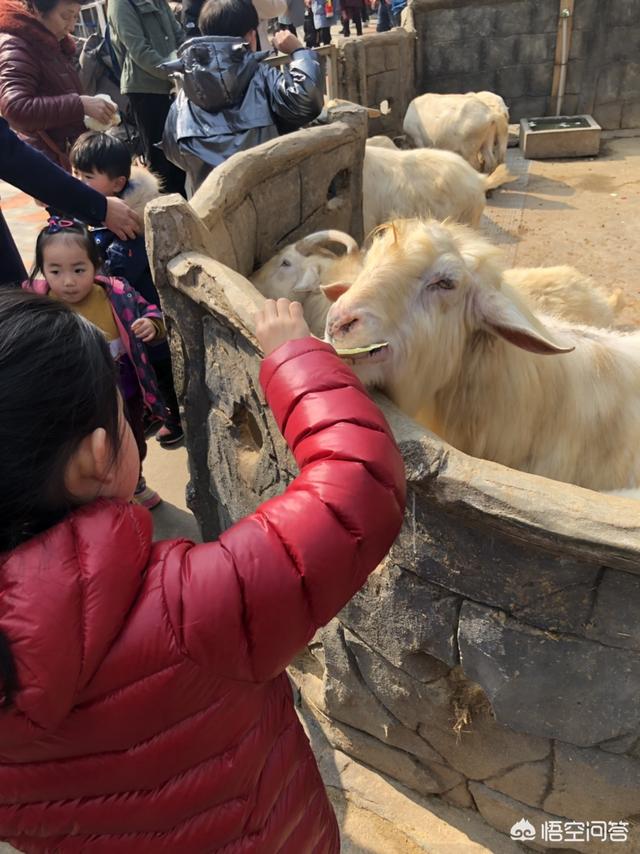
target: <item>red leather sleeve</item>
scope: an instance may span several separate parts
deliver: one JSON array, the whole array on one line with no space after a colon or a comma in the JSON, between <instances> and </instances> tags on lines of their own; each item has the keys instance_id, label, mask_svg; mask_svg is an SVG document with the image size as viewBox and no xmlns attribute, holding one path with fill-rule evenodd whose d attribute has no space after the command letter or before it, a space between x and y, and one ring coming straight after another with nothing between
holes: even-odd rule
<instances>
[{"instance_id":1,"label":"red leather sleeve","mask_svg":"<svg viewBox=\"0 0 640 854\"><path fill-rule=\"evenodd\" d=\"M256 512L234 525L214 543L195 546L179 544L166 556L164 578L167 600L180 645L186 653L221 676L242 680L266 681L281 672L305 643L346 604L389 550L402 524L405 496L405 479L402 459L385 419L352 372L339 360L330 346L311 338L288 342L262 364L261 379L270 407L297 461L301 473L281 496L263 503Z\"/></svg>"}]
</instances>

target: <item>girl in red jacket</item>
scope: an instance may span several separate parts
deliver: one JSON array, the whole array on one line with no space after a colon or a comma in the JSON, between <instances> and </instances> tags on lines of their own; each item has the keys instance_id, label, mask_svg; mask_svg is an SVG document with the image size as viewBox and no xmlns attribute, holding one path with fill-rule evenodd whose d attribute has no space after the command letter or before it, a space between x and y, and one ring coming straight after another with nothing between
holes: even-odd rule
<instances>
[{"instance_id":1,"label":"girl in red jacket","mask_svg":"<svg viewBox=\"0 0 640 854\"><path fill-rule=\"evenodd\" d=\"M403 463L383 416L330 346L310 337L299 304L268 302L258 318L257 335L266 355L260 378L268 402L301 470L284 494L268 501L213 542L199 545L183 540L152 543L150 512L131 502L140 468L136 446L123 414L108 346L101 332L61 303L29 292L0 291L0 691L0 838L24 852L188 852L338 854L339 834L310 746L296 715L285 668L294 656L346 603L389 549L401 525L404 503Z\"/></svg>"}]
</instances>

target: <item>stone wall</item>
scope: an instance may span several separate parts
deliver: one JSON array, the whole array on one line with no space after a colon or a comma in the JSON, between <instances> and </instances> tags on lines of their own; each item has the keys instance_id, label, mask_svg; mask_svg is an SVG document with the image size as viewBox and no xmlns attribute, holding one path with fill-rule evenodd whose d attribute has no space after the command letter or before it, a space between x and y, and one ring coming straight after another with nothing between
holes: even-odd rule
<instances>
[{"instance_id":1,"label":"stone wall","mask_svg":"<svg viewBox=\"0 0 640 854\"><path fill-rule=\"evenodd\" d=\"M418 92L459 92L487 89L502 95L510 107L512 120L555 113L556 103L552 92L557 46L559 11L570 4L565 0L411 0L410 17L417 34L416 76ZM563 113L591 113L604 128L640 127L640 0L573 0L574 11L571 20L571 41Z\"/></svg>"},{"instance_id":2,"label":"stone wall","mask_svg":"<svg viewBox=\"0 0 640 854\"><path fill-rule=\"evenodd\" d=\"M307 705L334 746L421 793L438 795L459 806L474 810L504 833L524 817L540 832L542 821L624 821L640 813L640 628L640 529L636 502L614 499L465 456L429 434L379 397L405 459L409 498L404 526L388 557L338 617L322 630L290 670ZM311 205L303 206L297 189L310 179L322 188L330 186L344 158L361 165L366 129L360 111L335 111L335 124L294 134L233 158L203 185L190 206L177 196L156 200L147 211L149 250L166 315L185 413L192 482L191 504L207 538L282 490L295 475L295 465L261 399L258 383L259 352L251 330L251 313L262 299L242 275L284 241L309 229L335 224L331 201L340 197L340 215L359 233L360 210L354 199L361 166L351 166L339 195L326 199L324 189ZM560 847L599 854L612 851L610 842L563 842ZM640 840L634 826L624 852L640 852Z\"/></svg>"}]
</instances>

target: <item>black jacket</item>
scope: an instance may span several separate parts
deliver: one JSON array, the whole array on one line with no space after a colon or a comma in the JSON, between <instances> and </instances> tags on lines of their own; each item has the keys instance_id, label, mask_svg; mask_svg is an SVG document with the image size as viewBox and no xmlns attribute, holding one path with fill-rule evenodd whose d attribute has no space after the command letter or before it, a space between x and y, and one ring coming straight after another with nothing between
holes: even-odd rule
<instances>
[{"instance_id":1,"label":"black jacket","mask_svg":"<svg viewBox=\"0 0 640 854\"><path fill-rule=\"evenodd\" d=\"M290 64L280 69L263 64L266 53L253 53L242 40L234 37L206 36L191 39L178 50L178 61L168 64L172 71L182 73L182 86L169 112L165 126L162 147L166 158L187 172L189 193L195 192L210 171L235 153L246 150L309 123L319 115L323 107L322 74L320 65L312 51L301 49L294 53Z\"/></svg>"},{"instance_id":2,"label":"black jacket","mask_svg":"<svg viewBox=\"0 0 640 854\"><path fill-rule=\"evenodd\" d=\"M4 119L0 119L0 178L47 205L91 224L98 224L104 221L107 208L106 198L102 195L74 178L44 155L19 139ZM4 219L0 211L0 284L19 283L27 276L17 249Z\"/></svg>"}]
</instances>

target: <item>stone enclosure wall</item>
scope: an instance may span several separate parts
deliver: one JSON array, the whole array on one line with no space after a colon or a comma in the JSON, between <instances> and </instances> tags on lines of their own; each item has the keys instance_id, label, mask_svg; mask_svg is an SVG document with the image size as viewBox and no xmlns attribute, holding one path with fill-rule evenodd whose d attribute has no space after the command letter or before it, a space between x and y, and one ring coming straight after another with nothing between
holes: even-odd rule
<instances>
[{"instance_id":1,"label":"stone enclosure wall","mask_svg":"<svg viewBox=\"0 0 640 854\"><path fill-rule=\"evenodd\" d=\"M561 9L573 9L566 94L563 113L591 113L604 128L640 127L640 0L411 0L410 18L417 34L416 80L418 92L460 92L488 89L502 95L509 105L512 120L555 113L556 100L552 94L557 47L558 22Z\"/></svg>"},{"instance_id":2,"label":"stone enclosure wall","mask_svg":"<svg viewBox=\"0 0 640 854\"><path fill-rule=\"evenodd\" d=\"M378 396L403 453L408 477L408 503L404 527L390 554L348 606L321 631L291 669L306 709L315 715L332 745L419 793L439 795L457 805L475 810L502 832L525 817L540 831L543 820L624 821L640 814L640 626L640 526L635 502L613 499L467 457L436 439ZM285 243L318 227L336 226L361 236L361 167L367 128L362 110L335 109L329 125L299 132L234 157L212 174L189 205L177 196L158 199L147 211L150 258L167 317L180 394L185 410L192 485L190 504L208 538L284 488L295 475L295 465L261 399L258 382L259 352L251 330L251 313L262 299L243 276ZM612 851L610 842L565 842L559 847L599 854ZM640 851L640 840L633 826L624 852Z\"/></svg>"}]
</instances>

